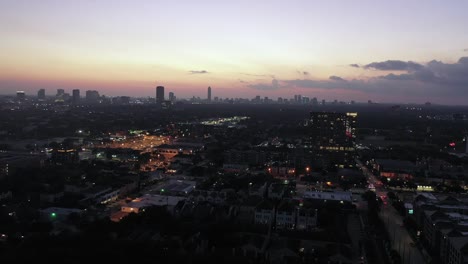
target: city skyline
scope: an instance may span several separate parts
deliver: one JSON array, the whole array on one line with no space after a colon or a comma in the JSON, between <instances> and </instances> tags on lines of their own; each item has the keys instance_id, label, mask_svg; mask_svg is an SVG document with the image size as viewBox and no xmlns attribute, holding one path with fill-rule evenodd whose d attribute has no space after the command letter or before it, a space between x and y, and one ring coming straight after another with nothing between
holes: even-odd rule
<instances>
[{"instance_id":1,"label":"city skyline","mask_svg":"<svg viewBox=\"0 0 468 264\"><path fill-rule=\"evenodd\" d=\"M57 89L99 90L106 95L154 96L154 86L160 85L177 94L178 98L206 97L206 87L210 86L216 89L216 96L224 98L252 98L258 95L275 99L279 97L288 98L295 94L332 100L416 103L465 104L468 84L468 36L465 29L468 20L463 11L468 9L468 3L464 1L452 1L448 3L429 1L422 5L418 2L394 1L390 3L329 1L325 3L318 1L260 1L253 3L242 1L234 3L211 1L168 3L145 1L134 3L117 3L108 1L69 3L57 1L14 1L0 3L0 32L2 36L0 59L0 94L15 94L17 90L25 91L27 95L34 95L42 87L50 94Z\"/></svg>"}]
</instances>

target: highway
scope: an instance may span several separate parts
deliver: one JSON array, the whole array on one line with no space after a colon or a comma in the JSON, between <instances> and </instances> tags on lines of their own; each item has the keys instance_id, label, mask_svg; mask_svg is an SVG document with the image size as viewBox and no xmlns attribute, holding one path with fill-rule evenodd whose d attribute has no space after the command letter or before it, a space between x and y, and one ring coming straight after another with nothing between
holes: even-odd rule
<instances>
[{"instance_id":1,"label":"highway","mask_svg":"<svg viewBox=\"0 0 468 264\"><path fill-rule=\"evenodd\" d=\"M426 263L420 251L415 245L415 243L405 227L403 225L403 219L391 204L385 204L381 207L380 216L386 227L389 235L392 248L399 252L403 263ZM356 160L358 165L360 166L365 176L368 178L369 184L374 185L377 196L386 196L387 191L383 187L383 185L379 179L371 172L358 160Z\"/></svg>"}]
</instances>

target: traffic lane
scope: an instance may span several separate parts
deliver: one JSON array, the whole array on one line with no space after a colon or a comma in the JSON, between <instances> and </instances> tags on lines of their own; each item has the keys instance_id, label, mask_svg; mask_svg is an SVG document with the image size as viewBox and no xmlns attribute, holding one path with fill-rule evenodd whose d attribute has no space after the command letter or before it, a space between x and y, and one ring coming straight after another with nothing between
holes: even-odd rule
<instances>
[{"instance_id":1,"label":"traffic lane","mask_svg":"<svg viewBox=\"0 0 468 264\"><path fill-rule=\"evenodd\" d=\"M421 253L417 247L413 247L412 244L415 244L412 238L404 226L402 226L402 221L401 217L395 209L391 206L382 210L383 214L383 220L387 222L385 222L390 238L393 243L393 248L398 251L401 257L405 257L406 261L403 263L425 263L424 259Z\"/></svg>"}]
</instances>

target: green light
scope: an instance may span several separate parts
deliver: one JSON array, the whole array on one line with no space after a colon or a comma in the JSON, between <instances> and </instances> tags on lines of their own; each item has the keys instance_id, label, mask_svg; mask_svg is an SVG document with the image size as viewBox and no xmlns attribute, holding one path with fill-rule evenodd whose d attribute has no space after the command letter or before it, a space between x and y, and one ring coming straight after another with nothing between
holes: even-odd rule
<instances>
[{"instance_id":1,"label":"green light","mask_svg":"<svg viewBox=\"0 0 468 264\"><path fill-rule=\"evenodd\" d=\"M54 212L53 212L49 215L53 218L57 217L56 216L56 213Z\"/></svg>"},{"instance_id":2,"label":"green light","mask_svg":"<svg viewBox=\"0 0 468 264\"><path fill-rule=\"evenodd\" d=\"M161 192L164 192L165 190L166 189L161 189Z\"/></svg>"},{"instance_id":3,"label":"green light","mask_svg":"<svg viewBox=\"0 0 468 264\"><path fill-rule=\"evenodd\" d=\"M409 209L408 212L408 213L412 215L414 213L413 209Z\"/></svg>"}]
</instances>

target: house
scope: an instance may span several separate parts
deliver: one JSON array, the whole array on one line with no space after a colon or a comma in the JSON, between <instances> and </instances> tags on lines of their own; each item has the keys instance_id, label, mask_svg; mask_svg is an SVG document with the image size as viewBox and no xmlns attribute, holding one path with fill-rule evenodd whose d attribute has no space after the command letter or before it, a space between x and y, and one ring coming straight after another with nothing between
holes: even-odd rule
<instances>
[{"instance_id":1,"label":"house","mask_svg":"<svg viewBox=\"0 0 468 264\"><path fill-rule=\"evenodd\" d=\"M255 195L254 196L250 196L246 199L240 204L239 209L238 218L240 222L246 223L250 224L254 222L255 214L255 210L258 205L263 201L263 197Z\"/></svg>"},{"instance_id":2,"label":"house","mask_svg":"<svg viewBox=\"0 0 468 264\"><path fill-rule=\"evenodd\" d=\"M373 167L376 172L382 177L393 179L400 179L409 180L413 178L413 176L417 169L416 165L412 162L403 160L379 159L376 159Z\"/></svg>"},{"instance_id":3,"label":"house","mask_svg":"<svg viewBox=\"0 0 468 264\"><path fill-rule=\"evenodd\" d=\"M261 203L257 205L255 209L255 213L254 222L257 224L270 224L274 221L275 213L275 207L274 203L270 200L264 199Z\"/></svg>"},{"instance_id":4,"label":"house","mask_svg":"<svg viewBox=\"0 0 468 264\"><path fill-rule=\"evenodd\" d=\"M279 229L295 229L296 225L296 220L297 214L296 210L297 202L298 201L286 199L288 200L282 200L279 204L276 211L276 228Z\"/></svg>"}]
</instances>

